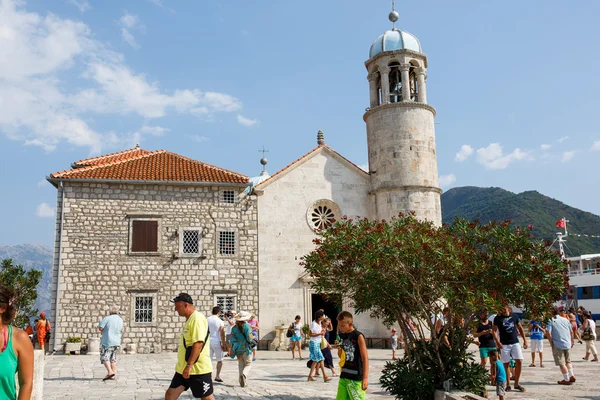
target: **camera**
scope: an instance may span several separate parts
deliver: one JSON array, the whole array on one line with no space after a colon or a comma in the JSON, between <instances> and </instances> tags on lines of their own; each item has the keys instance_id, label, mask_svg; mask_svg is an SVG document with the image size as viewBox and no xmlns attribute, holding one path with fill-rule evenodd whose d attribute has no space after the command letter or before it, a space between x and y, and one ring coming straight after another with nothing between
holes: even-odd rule
<instances>
[{"instance_id":1,"label":"camera","mask_svg":"<svg viewBox=\"0 0 600 400\"><path fill-rule=\"evenodd\" d=\"M232 312L231 311L227 311L226 310L225 315L228 318L232 318L233 316Z\"/></svg>"}]
</instances>

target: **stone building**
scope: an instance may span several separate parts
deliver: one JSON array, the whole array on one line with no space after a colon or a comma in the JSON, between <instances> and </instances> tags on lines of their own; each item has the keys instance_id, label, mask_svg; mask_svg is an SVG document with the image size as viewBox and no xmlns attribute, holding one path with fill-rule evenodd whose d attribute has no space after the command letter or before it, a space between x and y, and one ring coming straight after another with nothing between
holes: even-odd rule
<instances>
[{"instance_id":1,"label":"stone building","mask_svg":"<svg viewBox=\"0 0 600 400\"><path fill-rule=\"evenodd\" d=\"M418 217L441 225L441 213L434 125L435 109L427 103L426 86L427 59L416 36L394 28L377 38L372 44L366 66L369 89L365 97L366 111L363 117L366 124L369 170L365 172L326 144L323 132L318 132L317 147L270 177L265 170L267 160L262 158L263 172L254 179L164 151L149 152L138 148L74 163L73 169L50 175L49 179L58 189L56 250L54 270L53 317L56 321L55 345L69 336L88 336L94 334L95 324L112 303L119 303L126 320L126 336L149 351L175 347L179 320L167 300L179 291L188 291L198 302L200 311L208 313L215 303L226 308L256 312L261 323L260 339L274 339L276 327L289 324L297 313L308 323L316 310L323 307L330 317L349 307L342 298L336 301L311 291L310 280L300 265L301 257L314 249L315 230L342 216L388 220L399 213L415 212ZM387 337L387 329L367 315L358 315L356 323L368 338ZM399 16L392 11L389 18L394 24Z\"/></svg>"},{"instance_id":2,"label":"stone building","mask_svg":"<svg viewBox=\"0 0 600 400\"><path fill-rule=\"evenodd\" d=\"M215 304L251 310L258 310L257 229L257 207L253 196L244 196L249 177L161 150L152 152L137 147L127 151L75 162L72 169L50 175L48 179L58 190L55 254L53 272L53 304L52 317L55 321L54 348L58 348L68 336L88 338L97 336L97 325L112 303L118 306L125 322L124 342L134 341L142 352L176 348L181 322L169 300L182 291L191 293L198 309L206 313Z\"/></svg>"}]
</instances>

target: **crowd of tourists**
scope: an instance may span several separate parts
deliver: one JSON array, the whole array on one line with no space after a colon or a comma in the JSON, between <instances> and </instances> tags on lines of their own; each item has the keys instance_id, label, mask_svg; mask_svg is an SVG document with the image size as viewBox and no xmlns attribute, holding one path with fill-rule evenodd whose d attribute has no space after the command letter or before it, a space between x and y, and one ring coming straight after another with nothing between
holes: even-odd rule
<instances>
[{"instance_id":1,"label":"crowd of tourists","mask_svg":"<svg viewBox=\"0 0 600 400\"><path fill-rule=\"evenodd\" d=\"M484 368L489 364L492 382L500 399L513 390L523 392L527 389L521 385L524 358L522 350L531 346L531 367L536 367L536 355L540 368L545 368L543 358L544 338L548 339L554 361L563 376L558 385L571 385L577 382L571 360L571 349L577 341L586 345L584 360L598 361L595 323L590 312L581 307L577 310L556 307L550 320L544 322L531 320L528 324L529 342L520 318L506 305L495 316L483 311L478 316L478 328L470 335L472 342L478 345L481 364ZM207 318L195 309L192 297L186 293L181 293L171 300L178 315L186 318L179 340L175 373L165 394L165 400L176 400L185 390L190 390L195 398L214 399L212 359L216 361L214 382L223 383L221 375L224 357L237 358L239 383L241 387L247 387L258 343L260 325L255 315L245 311L224 311L217 305L212 310L212 315ZM368 385L369 359L364 335L354 328L352 314L344 310L336 316L337 329L334 333L332 321L323 310L317 310L307 332L303 332L299 314L288 327L292 359L303 360L302 352L303 334L309 340L308 381L316 381L319 376L329 383L337 373L331 352L338 351L340 374L336 399L364 399ZM23 331L11 326L16 314L15 304L16 294L13 289L0 285L0 399L17 400L15 373L19 383L19 399L30 399L33 387L33 348L31 338L35 335L37 344L42 350L51 328L43 312L34 327L30 325ZM107 316L99 322L98 328L102 335L100 360L108 373L102 380L115 380L117 373L117 357L121 344L121 335L124 325L116 307L111 307ZM443 335L450 316L449 310L445 309L433 322L434 334ZM402 338L393 327L390 338L393 360ZM414 323L409 319L405 328L417 332Z\"/></svg>"}]
</instances>

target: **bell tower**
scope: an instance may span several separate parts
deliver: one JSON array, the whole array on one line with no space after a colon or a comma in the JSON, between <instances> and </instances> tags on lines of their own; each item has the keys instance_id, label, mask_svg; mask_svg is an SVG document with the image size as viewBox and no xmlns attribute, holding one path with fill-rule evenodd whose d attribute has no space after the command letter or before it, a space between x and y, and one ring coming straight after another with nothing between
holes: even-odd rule
<instances>
[{"instance_id":1,"label":"bell tower","mask_svg":"<svg viewBox=\"0 0 600 400\"><path fill-rule=\"evenodd\" d=\"M399 15L394 9L388 16L394 27L377 38L371 46L369 58L365 63L368 73L370 104L363 117L366 125L371 185L371 193L374 199L374 211L378 220L384 219L389 220L400 213L415 212L418 219L431 221L437 226L441 225L441 213L440 196L442 191L438 186L438 173L434 125L435 109L427 103L426 80L427 56L423 53L419 40L413 35L395 28Z\"/></svg>"}]
</instances>

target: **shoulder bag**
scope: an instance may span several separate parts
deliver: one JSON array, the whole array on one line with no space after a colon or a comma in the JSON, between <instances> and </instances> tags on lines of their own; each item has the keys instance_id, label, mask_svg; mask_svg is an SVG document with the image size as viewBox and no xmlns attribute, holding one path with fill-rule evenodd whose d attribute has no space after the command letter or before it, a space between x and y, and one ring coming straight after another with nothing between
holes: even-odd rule
<instances>
[{"instance_id":1,"label":"shoulder bag","mask_svg":"<svg viewBox=\"0 0 600 400\"><path fill-rule=\"evenodd\" d=\"M325 338L325 336L322 336L320 344L320 349L322 350L328 347L329 345L328 341Z\"/></svg>"},{"instance_id":2,"label":"shoulder bag","mask_svg":"<svg viewBox=\"0 0 600 400\"><path fill-rule=\"evenodd\" d=\"M199 359L200 355L204 350L206 348L206 344L210 333L210 331L207 326L207 333L205 338L204 341L203 347L200 353L195 361L191 364L189 362L189 358L190 358L193 347L194 346L187 347L186 343L185 338L182 334L182 337L185 350L186 348L185 357L186 363L190 365L197 363Z\"/></svg>"},{"instance_id":3,"label":"shoulder bag","mask_svg":"<svg viewBox=\"0 0 600 400\"><path fill-rule=\"evenodd\" d=\"M248 340L248 339L247 335L243 332L241 332L244 337L250 348L250 349L254 350L257 347L258 343L255 339L252 339L252 341Z\"/></svg>"},{"instance_id":4,"label":"shoulder bag","mask_svg":"<svg viewBox=\"0 0 600 400\"><path fill-rule=\"evenodd\" d=\"M287 331L286 336L288 338L290 338L294 336L294 329L293 324L289 326Z\"/></svg>"},{"instance_id":5,"label":"shoulder bag","mask_svg":"<svg viewBox=\"0 0 600 400\"><path fill-rule=\"evenodd\" d=\"M592 332L591 327L588 326L583 332L581 335L581 339L586 341L593 340L594 340L594 336Z\"/></svg>"}]
</instances>

